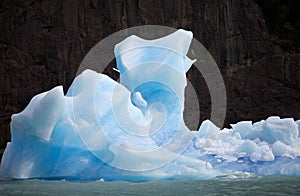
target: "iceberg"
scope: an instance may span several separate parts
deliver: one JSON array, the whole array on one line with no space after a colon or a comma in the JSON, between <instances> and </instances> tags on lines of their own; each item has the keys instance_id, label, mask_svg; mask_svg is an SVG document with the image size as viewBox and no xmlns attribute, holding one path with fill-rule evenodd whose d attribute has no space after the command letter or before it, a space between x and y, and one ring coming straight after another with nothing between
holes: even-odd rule
<instances>
[{"instance_id":1,"label":"iceberg","mask_svg":"<svg viewBox=\"0 0 300 196\"><path fill-rule=\"evenodd\" d=\"M169 179L206 179L238 172L245 172L268 175L300 175L300 120L296 121L291 118L270 117L259 122L245 121L232 125L230 129L221 129L208 120L203 121L198 131L192 131L185 125L183 117L184 103L184 91L187 84L186 73L195 61L188 58L187 53L193 37L193 33L181 29L165 37L153 40L145 40L136 36L130 36L115 46L115 52L117 67L120 72L120 83L103 74L90 70L86 70L76 77L65 96L61 85L48 91L35 96L23 111L11 116L11 141L7 145L0 165L0 176L21 179L35 178L44 179L99 180L112 181L116 180L139 181Z\"/></svg>"}]
</instances>

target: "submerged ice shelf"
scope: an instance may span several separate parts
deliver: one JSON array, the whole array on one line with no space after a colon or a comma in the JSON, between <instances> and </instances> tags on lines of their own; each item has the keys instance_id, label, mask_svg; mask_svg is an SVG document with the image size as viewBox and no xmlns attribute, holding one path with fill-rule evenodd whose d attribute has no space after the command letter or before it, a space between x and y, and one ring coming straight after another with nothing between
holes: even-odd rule
<instances>
[{"instance_id":1,"label":"submerged ice shelf","mask_svg":"<svg viewBox=\"0 0 300 196\"><path fill-rule=\"evenodd\" d=\"M91 70L86 70L76 77L65 96L61 86L56 87L49 91L35 96L21 113L12 115L11 128L12 141L8 143L3 156L0 169L0 176L23 179L32 178L93 180L94 179L140 181L162 179L205 179L236 172L248 172L257 174L278 175L300 175L300 121L295 121L291 118L270 117L254 124L250 121L245 121L232 125L231 129L220 129L209 120L203 121L198 131L191 131L185 126L183 118L184 102L184 90L187 83L185 75L194 61L186 57L192 38L192 33L184 30L179 30L167 36L154 40L145 40L132 35L115 46L115 52L118 70L120 71L120 84L107 76Z\"/></svg>"}]
</instances>

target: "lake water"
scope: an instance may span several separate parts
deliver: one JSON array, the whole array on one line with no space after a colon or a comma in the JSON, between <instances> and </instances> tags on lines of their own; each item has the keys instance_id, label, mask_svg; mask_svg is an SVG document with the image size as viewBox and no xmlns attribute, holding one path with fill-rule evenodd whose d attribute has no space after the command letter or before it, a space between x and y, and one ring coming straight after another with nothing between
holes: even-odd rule
<instances>
[{"instance_id":1,"label":"lake water","mask_svg":"<svg viewBox=\"0 0 300 196\"><path fill-rule=\"evenodd\" d=\"M237 175L233 175L223 176L208 180L184 180L162 181L138 182L140 183L125 182L121 181L115 182L91 181L58 181L36 180L4 180L0 181L0 195L258 195L300 195L300 177L271 176L245 175Z\"/></svg>"}]
</instances>

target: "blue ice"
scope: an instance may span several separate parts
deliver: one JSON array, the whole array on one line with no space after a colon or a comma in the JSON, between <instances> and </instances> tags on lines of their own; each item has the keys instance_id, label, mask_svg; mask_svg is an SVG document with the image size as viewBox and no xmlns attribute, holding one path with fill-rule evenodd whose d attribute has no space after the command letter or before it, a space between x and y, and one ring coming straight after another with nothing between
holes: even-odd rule
<instances>
[{"instance_id":1,"label":"blue ice","mask_svg":"<svg viewBox=\"0 0 300 196\"><path fill-rule=\"evenodd\" d=\"M76 77L65 96L61 85L49 91L36 95L22 112L12 115L11 126L12 141L8 143L3 156L0 169L0 176L21 179L33 178L83 180L95 180L102 179L106 181L120 180L139 181L165 179L206 179L237 172L271 175L300 175L300 121L295 121L291 118L281 118L273 116L259 122L245 121L232 125L230 129L221 129L208 120L203 121L198 131L190 131L183 121L184 99L184 90L187 84L186 73L194 62L186 56L193 36L191 32L183 30L179 30L167 36L153 40L145 40L136 36L131 36L115 46L115 54L117 62L117 67L120 72L120 83L103 74L90 70L86 70Z\"/></svg>"}]
</instances>

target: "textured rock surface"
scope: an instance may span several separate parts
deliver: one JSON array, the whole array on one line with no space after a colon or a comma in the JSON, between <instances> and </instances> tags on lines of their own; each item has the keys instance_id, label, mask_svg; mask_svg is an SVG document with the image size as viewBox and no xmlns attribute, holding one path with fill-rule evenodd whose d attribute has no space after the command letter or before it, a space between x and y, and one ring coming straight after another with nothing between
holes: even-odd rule
<instances>
[{"instance_id":1,"label":"textured rock surface","mask_svg":"<svg viewBox=\"0 0 300 196\"><path fill-rule=\"evenodd\" d=\"M279 115L283 117L293 117L300 120L300 54L288 55L283 53L276 42L268 35L260 9L252 0L223 0L219 1L204 0L200 1L192 0L172 2L157 0L100 1L61 0L45 1L27 0L23 1L11 0L0 1L0 49L1 53L0 80L0 102L1 148L4 148L9 138L9 125L11 113L21 112L34 95L50 89L62 83L66 90L74 78L78 67L87 52L98 42L105 37L119 30L132 26L148 24L158 24L178 28L183 28L194 32L194 37L200 41L210 52L221 69L225 82L228 98L228 107L226 123L232 123L242 120L260 120L272 115ZM210 96L201 75L196 69L192 69L187 76L197 89L200 100L201 114L201 120L210 117Z\"/></svg>"}]
</instances>

